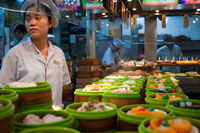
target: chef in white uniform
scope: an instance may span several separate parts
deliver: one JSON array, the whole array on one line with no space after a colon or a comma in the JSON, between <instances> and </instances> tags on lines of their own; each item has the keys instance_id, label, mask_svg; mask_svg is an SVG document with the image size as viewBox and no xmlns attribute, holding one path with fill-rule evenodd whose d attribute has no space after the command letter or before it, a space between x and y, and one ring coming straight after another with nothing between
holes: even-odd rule
<instances>
[{"instance_id":1,"label":"chef in white uniform","mask_svg":"<svg viewBox=\"0 0 200 133\"><path fill-rule=\"evenodd\" d=\"M165 61L166 58L171 61L174 57L175 62L176 61L180 59L178 58L182 59L183 57L183 55L179 46L175 44L174 44L173 40L173 36L169 35L165 35L163 39L166 44L167 45L165 45L161 47L157 50L157 54L158 58L159 58L164 61ZM162 69L161 70L165 72L180 73L180 66L162 66Z\"/></svg>"},{"instance_id":2,"label":"chef in white uniform","mask_svg":"<svg viewBox=\"0 0 200 133\"><path fill-rule=\"evenodd\" d=\"M107 49L103 57L102 61L104 64L105 62L107 66L111 66L112 67L116 66L116 65L120 59L120 54L119 50L122 48L125 43L122 41L116 38L114 38L113 41L112 45Z\"/></svg>"},{"instance_id":3,"label":"chef in white uniform","mask_svg":"<svg viewBox=\"0 0 200 133\"><path fill-rule=\"evenodd\" d=\"M59 11L52 0L40 0L40 7L39 12L35 11L35 0L26 0L22 6L21 10L29 11L22 14L25 20L25 25L28 32L30 36L27 40L12 48L6 55L3 60L2 67L0 73L0 83L1 87L7 84L14 82L20 82L41 81L45 81L50 83L52 87L52 95L53 105L62 106L62 88L71 83L70 77L67 66L64 54L62 50L50 42L47 37L49 29L53 27L57 27L60 15Z\"/></svg>"}]
</instances>

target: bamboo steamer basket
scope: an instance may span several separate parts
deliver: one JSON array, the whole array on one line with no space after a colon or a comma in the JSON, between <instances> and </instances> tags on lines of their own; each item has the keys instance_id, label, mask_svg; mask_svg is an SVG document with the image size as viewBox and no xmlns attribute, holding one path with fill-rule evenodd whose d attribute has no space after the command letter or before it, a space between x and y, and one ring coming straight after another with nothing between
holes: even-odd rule
<instances>
[{"instance_id":1,"label":"bamboo steamer basket","mask_svg":"<svg viewBox=\"0 0 200 133\"><path fill-rule=\"evenodd\" d=\"M74 101L75 103L80 102L86 102L96 100L101 101L102 99L103 90L102 92L86 92L82 90L84 89L76 89L74 93Z\"/></svg>"},{"instance_id":2,"label":"bamboo steamer basket","mask_svg":"<svg viewBox=\"0 0 200 133\"><path fill-rule=\"evenodd\" d=\"M89 58L81 59L76 61L77 66L80 66L91 65L89 66L94 65L99 65L100 63L98 59L96 59L88 57Z\"/></svg>"},{"instance_id":3,"label":"bamboo steamer basket","mask_svg":"<svg viewBox=\"0 0 200 133\"><path fill-rule=\"evenodd\" d=\"M111 88L112 89L106 91L103 93L103 97L102 101L104 102L108 102L116 105L118 108L126 105L134 104L138 104L142 103L142 99L140 95L140 91L141 90L137 89L132 93L112 93L111 91L114 89L121 88L119 87L115 87Z\"/></svg>"},{"instance_id":4,"label":"bamboo steamer basket","mask_svg":"<svg viewBox=\"0 0 200 133\"><path fill-rule=\"evenodd\" d=\"M120 108L119 107L118 114L118 118L119 120L118 125L118 129L121 131L137 131L139 124L145 119L151 116L136 116L127 114L127 111L131 110L131 108L136 107L143 106L141 107L150 108L159 109L164 111L167 112L167 115L173 115L173 111L172 110L162 106L156 105L140 104L133 104L135 105L130 105L124 106Z\"/></svg>"},{"instance_id":5,"label":"bamboo steamer basket","mask_svg":"<svg viewBox=\"0 0 200 133\"><path fill-rule=\"evenodd\" d=\"M169 100L168 99L164 99L160 100L161 99L155 99L156 94L155 93L153 94L148 94L145 99L145 103L157 105L160 105L165 106ZM185 95L179 94L174 93L176 94L172 93L168 93L167 95L172 95L184 98L188 99L189 98ZM159 94L163 94L161 93L156 93Z\"/></svg>"},{"instance_id":6,"label":"bamboo steamer basket","mask_svg":"<svg viewBox=\"0 0 200 133\"><path fill-rule=\"evenodd\" d=\"M38 85L34 87L25 87L13 88L8 85L5 85L4 88L5 89L15 90L19 95L19 102L18 100L19 107L19 111L21 112L29 110L37 109L41 109L50 108L52 107L52 103L51 88L50 84L47 82L34 82Z\"/></svg>"},{"instance_id":7,"label":"bamboo steamer basket","mask_svg":"<svg viewBox=\"0 0 200 133\"><path fill-rule=\"evenodd\" d=\"M82 103L77 103L71 104L67 106L66 110L79 121L79 125L78 130L82 131L83 132L101 132L108 131L114 129L117 123L116 114L117 116L117 109L115 105L114 104L106 103L105 104L113 108L112 110L101 111L97 112L85 111L86 112L81 111L77 111L77 109L84 103L80 102Z\"/></svg>"},{"instance_id":8,"label":"bamboo steamer basket","mask_svg":"<svg viewBox=\"0 0 200 133\"><path fill-rule=\"evenodd\" d=\"M154 89L146 89L145 95L152 94L161 93L159 92L154 92ZM177 91L178 92L168 92L165 94L182 94L182 90L181 92L178 88Z\"/></svg>"},{"instance_id":9,"label":"bamboo steamer basket","mask_svg":"<svg viewBox=\"0 0 200 133\"><path fill-rule=\"evenodd\" d=\"M17 132L20 131L27 129L39 128L46 127L76 127L74 118L67 112L62 110L60 111L56 111L48 109L42 109L38 110L33 110L20 113L16 114L14 118L15 129ZM36 124L27 124L23 123L23 119L28 115L30 114L34 114L37 115L41 118L42 118L47 114L52 114L54 115L63 117L64 119L60 121L48 123Z\"/></svg>"},{"instance_id":10,"label":"bamboo steamer basket","mask_svg":"<svg viewBox=\"0 0 200 133\"><path fill-rule=\"evenodd\" d=\"M166 106L168 108L172 110L173 110L173 111L176 116L180 116L193 118L200 119L200 109L190 109L178 107L173 106L172 104L178 103L181 101L169 101ZM200 104L200 100L186 100L191 102L193 103Z\"/></svg>"},{"instance_id":11,"label":"bamboo steamer basket","mask_svg":"<svg viewBox=\"0 0 200 133\"><path fill-rule=\"evenodd\" d=\"M18 111L18 99L19 97L17 93L15 92L17 91L5 89L0 89L0 98L3 98L11 100L11 101L15 106L15 113L19 112Z\"/></svg>"},{"instance_id":12,"label":"bamboo steamer basket","mask_svg":"<svg viewBox=\"0 0 200 133\"><path fill-rule=\"evenodd\" d=\"M35 128L26 130L24 130L20 133L80 133L80 132L76 130L71 128L61 127L43 127L39 128Z\"/></svg>"},{"instance_id":13,"label":"bamboo steamer basket","mask_svg":"<svg viewBox=\"0 0 200 133\"><path fill-rule=\"evenodd\" d=\"M195 125L198 129L199 131L200 129L200 120L195 119L191 118L184 117L170 116L167 116L163 117L156 117L158 118L173 119L179 119L179 118L190 121L192 124L193 125ZM139 133L156 133L152 131L147 128L148 125L149 127L149 121L154 118L148 118L144 120L143 120L139 126L138 131L139 129Z\"/></svg>"},{"instance_id":14,"label":"bamboo steamer basket","mask_svg":"<svg viewBox=\"0 0 200 133\"><path fill-rule=\"evenodd\" d=\"M12 133L14 130L14 122L13 118L14 112L14 106L10 100L4 98L0 98L0 103L4 105L4 106L0 108L0 132L5 133Z\"/></svg>"}]
</instances>

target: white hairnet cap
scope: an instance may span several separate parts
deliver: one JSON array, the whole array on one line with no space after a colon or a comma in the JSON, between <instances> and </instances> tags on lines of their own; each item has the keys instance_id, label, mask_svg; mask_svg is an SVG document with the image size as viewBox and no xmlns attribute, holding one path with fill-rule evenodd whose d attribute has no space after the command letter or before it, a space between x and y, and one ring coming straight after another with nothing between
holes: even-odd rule
<instances>
[{"instance_id":1,"label":"white hairnet cap","mask_svg":"<svg viewBox=\"0 0 200 133\"><path fill-rule=\"evenodd\" d=\"M53 23L53 27L57 27L59 22L60 15L59 10L56 6L55 3L51 0L40 0L40 5L42 5L46 7L50 10L51 14L45 14L52 17ZM21 8L21 10L26 11L27 11L29 7L35 4L35 0L26 0L23 4ZM24 13L22 13L22 17L24 17Z\"/></svg>"},{"instance_id":2,"label":"white hairnet cap","mask_svg":"<svg viewBox=\"0 0 200 133\"><path fill-rule=\"evenodd\" d=\"M16 21L11 25L10 30L12 32L14 32L17 26L22 25L23 25L23 22L19 20Z\"/></svg>"},{"instance_id":3,"label":"white hairnet cap","mask_svg":"<svg viewBox=\"0 0 200 133\"><path fill-rule=\"evenodd\" d=\"M114 38L113 41L114 46L119 47L117 48L122 48L123 47L125 43L122 41L116 38Z\"/></svg>"}]
</instances>

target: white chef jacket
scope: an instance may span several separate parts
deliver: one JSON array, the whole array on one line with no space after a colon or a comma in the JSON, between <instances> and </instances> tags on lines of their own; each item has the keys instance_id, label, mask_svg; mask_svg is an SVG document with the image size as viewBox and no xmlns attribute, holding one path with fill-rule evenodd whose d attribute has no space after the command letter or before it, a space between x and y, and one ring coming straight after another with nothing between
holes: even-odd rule
<instances>
[{"instance_id":1,"label":"white chef jacket","mask_svg":"<svg viewBox=\"0 0 200 133\"><path fill-rule=\"evenodd\" d=\"M119 52L115 52L115 54L112 50L112 46L110 46L106 51L103 57L102 62L107 64L107 66L111 65L112 64L116 64L117 63L116 60L119 59L120 59L120 57Z\"/></svg>"},{"instance_id":2,"label":"white chef jacket","mask_svg":"<svg viewBox=\"0 0 200 133\"><path fill-rule=\"evenodd\" d=\"M54 45L49 41L48 42L49 46L48 51L48 55L47 59L45 59L41 52L40 52L31 40L30 36L28 39L21 43L22 44L17 45L10 50L4 58L3 61L2 67L0 73L0 83L1 87L12 82L23 82L40 81L44 81L49 82L52 87L52 95L53 105L63 106L62 105L62 91L63 85L67 85L71 83L70 77L64 54L61 49Z\"/></svg>"},{"instance_id":3,"label":"white chef jacket","mask_svg":"<svg viewBox=\"0 0 200 133\"><path fill-rule=\"evenodd\" d=\"M171 50L165 45L163 46L157 50L157 56L161 58L160 59L164 61L167 56L168 61L169 60L172 60L174 56L176 62L178 59L179 61L179 56L182 60L183 56L182 53L178 45L174 45L172 50ZM180 73L180 66L162 66L162 71L168 72L179 73Z\"/></svg>"}]
</instances>

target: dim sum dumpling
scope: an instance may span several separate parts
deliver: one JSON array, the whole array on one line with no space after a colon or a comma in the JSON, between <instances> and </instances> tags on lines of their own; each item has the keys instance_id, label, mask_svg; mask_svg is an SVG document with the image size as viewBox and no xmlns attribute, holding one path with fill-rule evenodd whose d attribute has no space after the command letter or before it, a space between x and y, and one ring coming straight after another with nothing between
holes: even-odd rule
<instances>
[{"instance_id":1,"label":"dim sum dumpling","mask_svg":"<svg viewBox=\"0 0 200 133\"><path fill-rule=\"evenodd\" d=\"M43 123L48 123L60 121L64 119L64 118L60 116L56 116L51 114L46 114L43 118L43 120L42 118Z\"/></svg>"},{"instance_id":2,"label":"dim sum dumpling","mask_svg":"<svg viewBox=\"0 0 200 133\"><path fill-rule=\"evenodd\" d=\"M3 107L3 104L0 103L0 108Z\"/></svg>"},{"instance_id":3,"label":"dim sum dumpling","mask_svg":"<svg viewBox=\"0 0 200 133\"><path fill-rule=\"evenodd\" d=\"M42 121L39 116L32 114L28 114L30 115L27 115L23 121L23 123L28 124L41 124L42 122Z\"/></svg>"}]
</instances>

